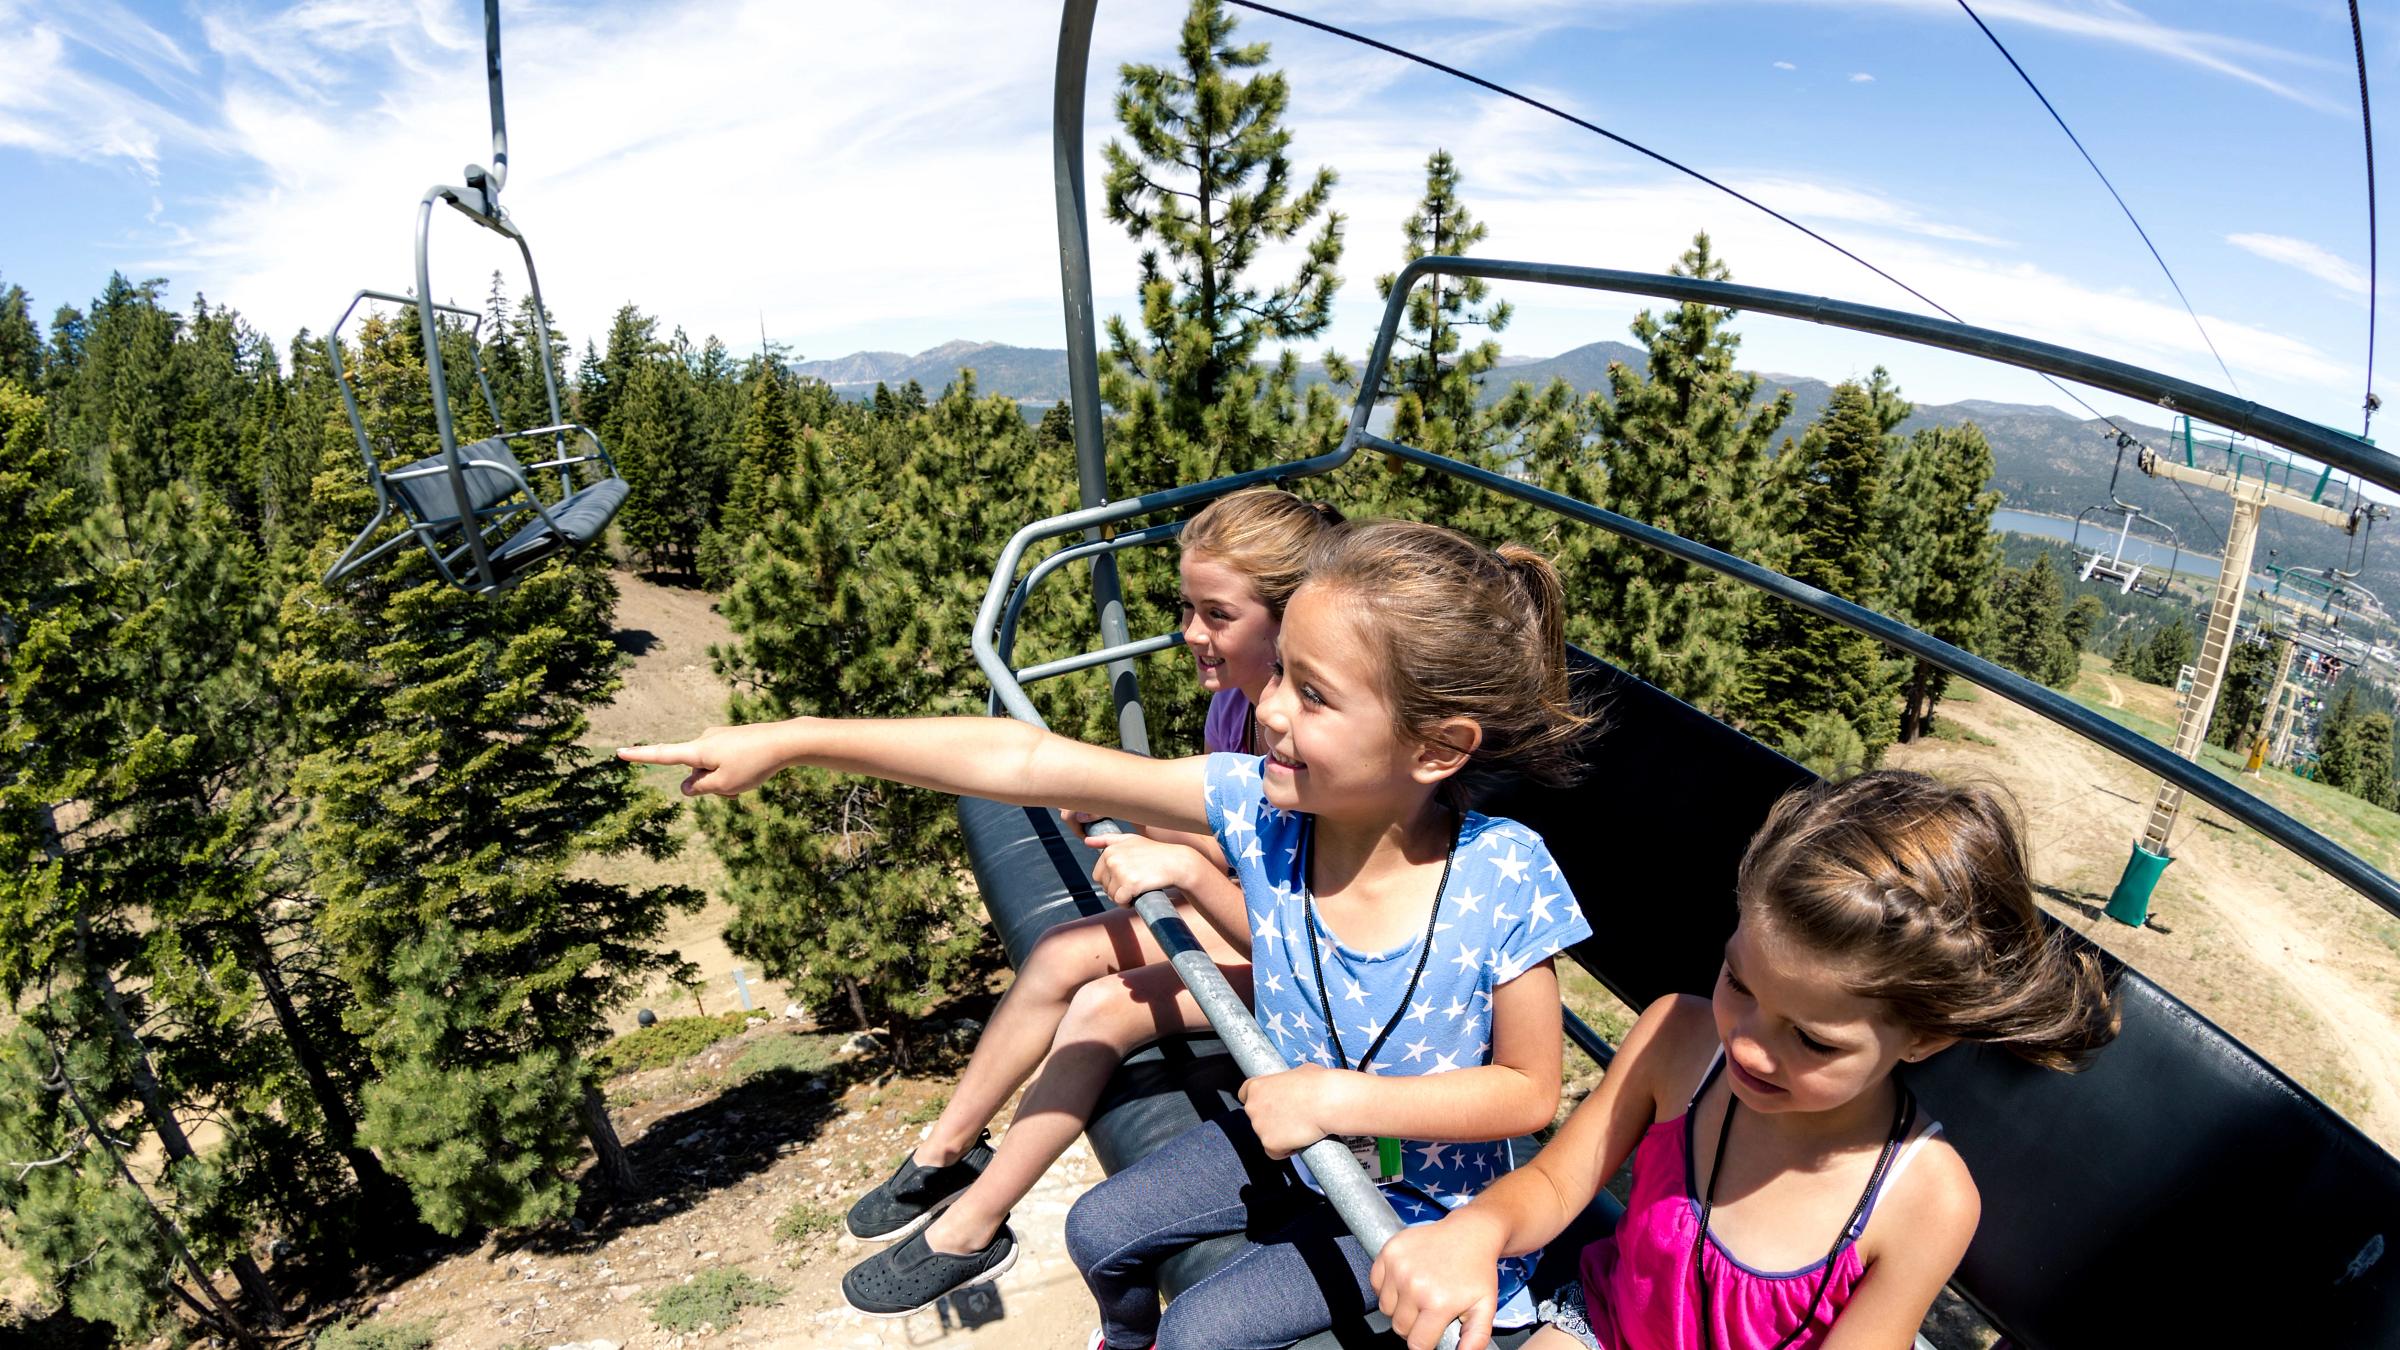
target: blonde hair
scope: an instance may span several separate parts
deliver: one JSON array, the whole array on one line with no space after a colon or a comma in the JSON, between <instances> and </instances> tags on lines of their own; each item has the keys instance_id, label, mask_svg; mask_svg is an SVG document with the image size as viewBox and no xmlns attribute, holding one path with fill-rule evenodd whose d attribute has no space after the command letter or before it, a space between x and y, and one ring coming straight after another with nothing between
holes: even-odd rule
<instances>
[{"instance_id":1,"label":"blonde hair","mask_svg":"<svg viewBox=\"0 0 2400 1350\"><path fill-rule=\"evenodd\" d=\"M1577 745L1598 730L1598 721L1575 708L1565 662L1563 587L1555 569L1540 553L1512 544L1493 550L1452 529L1413 522L1380 521L1346 525L1322 535L1309 563L1307 585L1342 593L1345 611L1380 659L1383 686L1400 734L1425 741L1444 719L1463 717L1475 721L1483 733L1465 768L1444 781L1444 797L1463 808L1513 776L1560 788L1578 776Z\"/></svg>"},{"instance_id":2,"label":"blonde hair","mask_svg":"<svg viewBox=\"0 0 2400 1350\"><path fill-rule=\"evenodd\" d=\"M1884 1002L1900 1024L1918 1032L1992 1045L2046 1068L2070 1069L2115 1037L2119 1010L2100 959L2045 921L2033 897L2029 867L2013 801L1992 787L1945 784L1916 772L1882 770L1793 790L1778 802L1744 853L1736 889L1741 914L1837 962L1852 993Z\"/></svg>"},{"instance_id":3,"label":"blonde hair","mask_svg":"<svg viewBox=\"0 0 2400 1350\"><path fill-rule=\"evenodd\" d=\"M1278 619L1306 575L1311 548L1324 531L1343 522L1342 512L1327 503L1306 501L1278 488L1254 487L1214 500L1187 523L1178 538L1183 554L1202 553L1221 561L1249 579L1259 598Z\"/></svg>"}]
</instances>

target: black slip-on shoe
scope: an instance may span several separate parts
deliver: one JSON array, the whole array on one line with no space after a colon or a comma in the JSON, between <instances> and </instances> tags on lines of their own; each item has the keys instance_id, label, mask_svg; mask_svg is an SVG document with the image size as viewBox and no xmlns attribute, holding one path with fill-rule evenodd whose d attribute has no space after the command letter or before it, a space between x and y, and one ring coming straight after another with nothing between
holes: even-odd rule
<instances>
[{"instance_id":1,"label":"black slip-on shoe","mask_svg":"<svg viewBox=\"0 0 2400 1350\"><path fill-rule=\"evenodd\" d=\"M905 1237L917 1231L943 1202L962 1191L978 1177L994 1156L987 1132L958 1161L941 1168L926 1168L915 1163L912 1152L905 1156L893 1174L851 1206L844 1220L850 1235L866 1241L886 1241Z\"/></svg>"},{"instance_id":2,"label":"black slip-on shoe","mask_svg":"<svg viewBox=\"0 0 2400 1350\"><path fill-rule=\"evenodd\" d=\"M1015 1265L1019 1246L1012 1229L1004 1223L991 1243L977 1253L956 1256L931 1250L922 1231L860 1262L846 1273L841 1284L847 1306L867 1316L896 1319L922 1310L955 1290L994 1281Z\"/></svg>"}]
</instances>

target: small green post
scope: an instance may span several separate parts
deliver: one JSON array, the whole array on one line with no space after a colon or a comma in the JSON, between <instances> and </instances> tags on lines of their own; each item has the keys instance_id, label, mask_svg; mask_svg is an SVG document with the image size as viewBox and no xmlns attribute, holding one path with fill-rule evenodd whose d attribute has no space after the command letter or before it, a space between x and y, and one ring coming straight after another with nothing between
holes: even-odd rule
<instances>
[{"instance_id":1,"label":"small green post","mask_svg":"<svg viewBox=\"0 0 2400 1350\"><path fill-rule=\"evenodd\" d=\"M2131 927L2140 927L2146 922L2151 898L2157 882L2171 860L2168 855L2152 852L2137 841L2124 871L2106 906L2107 916Z\"/></svg>"}]
</instances>

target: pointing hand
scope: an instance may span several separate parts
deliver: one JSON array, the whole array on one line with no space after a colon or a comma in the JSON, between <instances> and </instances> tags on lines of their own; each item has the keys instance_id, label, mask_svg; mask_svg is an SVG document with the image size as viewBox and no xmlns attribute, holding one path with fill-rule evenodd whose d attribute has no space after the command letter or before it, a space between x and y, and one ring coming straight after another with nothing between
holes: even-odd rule
<instances>
[{"instance_id":1,"label":"pointing hand","mask_svg":"<svg viewBox=\"0 0 2400 1350\"><path fill-rule=\"evenodd\" d=\"M731 797L759 785L781 770L788 761L779 751L777 724L765 723L741 726L711 728L690 741L619 748L618 758L634 763L683 765L690 770L680 787L686 797L707 794Z\"/></svg>"}]
</instances>

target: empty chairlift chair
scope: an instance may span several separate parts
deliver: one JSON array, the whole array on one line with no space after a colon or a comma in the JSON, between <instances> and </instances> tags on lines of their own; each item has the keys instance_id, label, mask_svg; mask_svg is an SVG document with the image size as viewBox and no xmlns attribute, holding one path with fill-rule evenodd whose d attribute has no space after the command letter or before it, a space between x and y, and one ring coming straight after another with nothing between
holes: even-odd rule
<instances>
[{"instance_id":1,"label":"empty chairlift chair","mask_svg":"<svg viewBox=\"0 0 2400 1350\"><path fill-rule=\"evenodd\" d=\"M443 581L477 594L506 590L541 561L599 540L628 495L628 487L594 431L566 420L559 399L560 380L530 246L498 199L508 170L500 59L498 0L485 0L487 71L493 139L492 167L468 166L465 186L437 185L424 192L417 209L414 296L362 289L354 296L325 340L362 460L378 500L377 513L327 573L328 583L387 556L412 538L424 549ZM437 200L516 244L525 266L548 416L541 426L510 430L462 446L458 441L443 356L444 316L463 321L480 391L495 429L507 427L476 342L483 315L433 300L429 258L433 208ZM371 438L342 361L341 332L361 303L369 299L407 306L416 311L438 437L437 452L404 464L387 463L395 448ZM531 442L546 448L548 456L528 465L520 460L510 443ZM409 529L377 545L374 539L396 513Z\"/></svg>"},{"instance_id":2,"label":"empty chairlift chair","mask_svg":"<svg viewBox=\"0 0 2400 1350\"><path fill-rule=\"evenodd\" d=\"M361 301L376 300L414 306L413 299L362 289L325 340L359 452L378 502L376 513L327 575L335 581L377 561L413 540L423 548L444 581L479 594L506 589L542 560L600 539L629 492L595 433L557 417L553 382L551 423L457 444L442 375L433 376L433 394L442 441L440 451L409 463L389 464L389 444L380 449L368 432L342 356L341 333ZM482 316L457 306L434 305L434 312L460 320L476 353L476 380L494 426L503 421L475 340ZM548 451L547 457L527 465L509 444L528 440ZM409 527L379 544L373 543L395 514Z\"/></svg>"}]
</instances>

